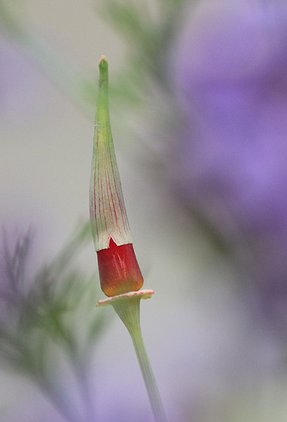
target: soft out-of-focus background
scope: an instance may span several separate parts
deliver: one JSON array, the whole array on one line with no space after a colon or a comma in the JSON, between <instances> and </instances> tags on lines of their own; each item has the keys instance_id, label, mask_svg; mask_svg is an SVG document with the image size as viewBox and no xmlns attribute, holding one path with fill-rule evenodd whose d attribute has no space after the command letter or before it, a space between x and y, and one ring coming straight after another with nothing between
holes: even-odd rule
<instances>
[{"instance_id":1,"label":"soft out-of-focus background","mask_svg":"<svg viewBox=\"0 0 287 422\"><path fill-rule=\"evenodd\" d=\"M33 0L0 0L0 187L1 196L0 219L6 238L32 227L33 245L29 265L31 272L57 255L77 224L88 219L88 196L98 58L104 52L110 63L112 125L124 192L138 258L145 277L145 287L156 290L155 298L142 304L142 323L146 342L170 420L182 422L286 421L287 368L286 363L287 283L287 124L287 9L284 1L138 0L87 0L82 2ZM67 395L68 407L76 404L80 417L60 414L57 403L26 376L2 362L0 388L0 420L4 422L65 421L149 421L151 416L144 387L128 335L118 320L112 319L95 342L88 372L93 410L84 411L90 404L77 394L78 385L65 366L66 354L54 354L45 364L48 375L57 372L56 397ZM77 259L82 272L94 274L96 265L91 241ZM84 312L75 321L81 328L89 324ZM5 311L0 320L7 325Z\"/></svg>"}]
</instances>

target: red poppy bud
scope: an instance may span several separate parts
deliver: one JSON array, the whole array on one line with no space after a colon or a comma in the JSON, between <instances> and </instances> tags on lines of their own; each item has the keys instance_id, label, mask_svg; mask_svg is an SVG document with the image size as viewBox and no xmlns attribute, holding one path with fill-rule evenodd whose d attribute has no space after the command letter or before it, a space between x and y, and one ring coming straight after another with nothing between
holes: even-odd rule
<instances>
[{"instance_id":1,"label":"red poppy bud","mask_svg":"<svg viewBox=\"0 0 287 422\"><path fill-rule=\"evenodd\" d=\"M90 190L90 211L92 230L98 259L101 287L106 296L115 296L120 294L138 290L143 286L143 280L134 251L122 191L110 125L108 98L108 63L103 56L99 64L100 75L99 88L97 103L96 124L94 140L92 171Z\"/></svg>"},{"instance_id":2,"label":"red poppy bud","mask_svg":"<svg viewBox=\"0 0 287 422\"><path fill-rule=\"evenodd\" d=\"M113 296L132 291L139 290L143 284L143 278L134 252L133 245L129 244L117 246L111 238L109 248L97 251L98 262L100 277L101 287L104 293L108 296Z\"/></svg>"}]
</instances>

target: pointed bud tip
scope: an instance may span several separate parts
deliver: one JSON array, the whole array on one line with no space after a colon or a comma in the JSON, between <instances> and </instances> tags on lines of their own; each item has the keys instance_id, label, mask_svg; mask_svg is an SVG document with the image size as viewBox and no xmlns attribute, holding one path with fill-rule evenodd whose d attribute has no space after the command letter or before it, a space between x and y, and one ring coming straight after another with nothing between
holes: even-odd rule
<instances>
[{"instance_id":1,"label":"pointed bud tip","mask_svg":"<svg viewBox=\"0 0 287 422\"><path fill-rule=\"evenodd\" d=\"M99 62L100 81L100 86L102 82L103 83L106 84L108 79L108 62L106 56L102 55L101 56Z\"/></svg>"},{"instance_id":2,"label":"pointed bud tip","mask_svg":"<svg viewBox=\"0 0 287 422\"><path fill-rule=\"evenodd\" d=\"M99 63L101 63L103 61L107 61L107 57L103 54L100 56Z\"/></svg>"},{"instance_id":3,"label":"pointed bud tip","mask_svg":"<svg viewBox=\"0 0 287 422\"><path fill-rule=\"evenodd\" d=\"M103 66L104 67L108 66L108 61L106 56L105 55L101 55L99 60L99 64L100 70Z\"/></svg>"}]
</instances>

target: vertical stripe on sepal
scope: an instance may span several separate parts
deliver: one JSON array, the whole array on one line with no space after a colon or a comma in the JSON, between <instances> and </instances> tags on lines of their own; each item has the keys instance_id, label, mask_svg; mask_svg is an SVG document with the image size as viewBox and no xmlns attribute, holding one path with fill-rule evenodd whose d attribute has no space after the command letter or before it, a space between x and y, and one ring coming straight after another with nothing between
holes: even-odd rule
<instances>
[{"instance_id":1,"label":"vertical stripe on sepal","mask_svg":"<svg viewBox=\"0 0 287 422\"><path fill-rule=\"evenodd\" d=\"M93 144L93 149L92 170L90 188L90 213L92 229L96 251L109 248L111 238L117 246L132 243L132 239L129 227L120 180L110 125L108 93L108 64L105 57L101 57L99 65L100 76L97 102L96 123Z\"/></svg>"}]
</instances>

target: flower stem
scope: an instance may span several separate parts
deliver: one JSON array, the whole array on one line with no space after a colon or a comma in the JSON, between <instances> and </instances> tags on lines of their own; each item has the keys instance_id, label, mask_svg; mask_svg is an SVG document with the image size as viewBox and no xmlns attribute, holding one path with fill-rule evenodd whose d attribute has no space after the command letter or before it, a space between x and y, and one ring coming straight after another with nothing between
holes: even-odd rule
<instances>
[{"instance_id":1,"label":"flower stem","mask_svg":"<svg viewBox=\"0 0 287 422\"><path fill-rule=\"evenodd\" d=\"M113 307L128 330L132 340L138 360L141 370L154 416L155 422L167 422L167 420L162 403L160 395L145 347L142 335L140 323L140 297L130 298L129 299L112 303Z\"/></svg>"},{"instance_id":2,"label":"flower stem","mask_svg":"<svg viewBox=\"0 0 287 422\"><path fill-rule=\"evenodd\" d=\"M163 422L167 420L164 411L159 392L146 350L145 347L141 331L140 329L138 332L131 333L131 336L139 363L146 387L151 405L156 421Z\"/></svg>"}]
</instances>

